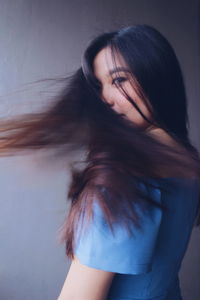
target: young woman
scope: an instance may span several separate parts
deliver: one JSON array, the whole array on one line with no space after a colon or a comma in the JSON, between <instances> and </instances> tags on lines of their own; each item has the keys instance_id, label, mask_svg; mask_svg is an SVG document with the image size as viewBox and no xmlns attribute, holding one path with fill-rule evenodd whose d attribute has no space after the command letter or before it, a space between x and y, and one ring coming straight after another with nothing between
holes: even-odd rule
<instances>
[{"instance_id":1,"label":"young woman","mask_svg":"<svg viewBox=\"0 0 200 300\"><path fill-rule=\"evenodd\" d=\"M67 197L71 200L70 209L62 228L61 239L66 245L66 254L72 262L58 300L112 300L137 299L176 300L181 299L178 274L194 224L199 225L200 166L199 153L192 144L188 135L189 124L187 112L187 102L182 72L177 58L171 45L159 31L148 25L134 25L119 30L102 34L90 42L82 58L82 65L69 80L64 89L51 106L45 111L18 117L13 120L1 120L1 131L0 150L2 155L11 155L17 151L54 147L60 155L66 156L77 149L85 149L86 158L81 162L82 169L72 167L72 179Z\"/></svg>"}]
</instances>

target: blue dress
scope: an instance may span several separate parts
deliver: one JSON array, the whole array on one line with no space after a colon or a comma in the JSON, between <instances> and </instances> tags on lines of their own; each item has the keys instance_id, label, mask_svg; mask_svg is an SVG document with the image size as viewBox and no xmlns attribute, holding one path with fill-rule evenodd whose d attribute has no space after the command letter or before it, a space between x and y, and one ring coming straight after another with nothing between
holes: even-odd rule
<instances>
[{"instance_id":1,"label":"blue dress","mask_svg":"<svg viewBox=\"0 0 200 300\"><path fill-rule=\"evenodd\" d=\"M133 226L133 233L131 236L126 229L118 224L114 223L114 236L105 220L103 214L100 208L96 203L94 206L94 218L84 234L77 230L75 249L75 254L81 263L90 267L116 273L113 279L108 295L107 300L144 300L148 299L161 300L178 300L182 299L180 290L178 273L180 269L182 260L186 251L195 219L199 199L200 189L199 181L195 177L189 178L182 178L166 177L168 178L150 179L155 185L159 180L159 185L171 187L170 192L162 191L158 186L148 188L148 192L152 194L154 200L165 204L168 208L165 212L153 205L148 215L142 212L138 209L142 222L142 231ZM140 187L146 189L145 185L141 183Z\"/></svg>"}]
</instances>

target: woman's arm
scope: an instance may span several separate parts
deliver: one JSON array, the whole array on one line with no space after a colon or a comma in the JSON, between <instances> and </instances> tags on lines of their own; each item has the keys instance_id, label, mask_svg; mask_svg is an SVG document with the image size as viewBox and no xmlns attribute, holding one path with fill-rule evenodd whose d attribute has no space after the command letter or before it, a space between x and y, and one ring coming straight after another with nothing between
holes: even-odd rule
<instances>
[{"instance_id":1,"label":"woman's arm","mask_svg":"<svg viewBox=\"0 0 200 300\"><path fill-rule=\"evenodd\" d=\"M106 300L109 289L113 278L115 273L105 271L92 268L82 264L75 255L75 258L72 262L61 292L57 300Z\"/></svg>"}]
</instances>

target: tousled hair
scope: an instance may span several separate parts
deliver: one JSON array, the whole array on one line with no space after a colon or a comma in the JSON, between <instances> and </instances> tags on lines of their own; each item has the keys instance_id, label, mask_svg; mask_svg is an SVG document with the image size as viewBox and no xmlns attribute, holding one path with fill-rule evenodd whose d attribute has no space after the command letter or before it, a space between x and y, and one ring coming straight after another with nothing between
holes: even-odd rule
<instances>
[{"instance_id":1,"label":"tousled hair","mask_svg":"<svg viewBox=\"0 0 200 300\"><path fill-rule=\"evenodd\" d=\"M72 177L67 196L71 205L61 230L61 241L65 242L67 257L74 258L75 230L82 214L87 214L88 222L93 215L93 205L96 200L104 212L105 218L111 228L114 220L129 228L130 222L140 227L140 221L134 207L136 203L155 206L165 210L165 206L156 202L149 195L142 192L138 187L138 181L148 186L155 186L149 178L157 179L156 187L162 190L167 189L160 182L167 177L195 177L200 178L200 161L198 152L189 139L189 123L187 111L187 102L183 77L179 62L172 47L165 37L156 29L146 24L131 26L119 29L118 31L106 32L94 38L88 45L82 57L82 64L73 75L66 79L66 85L51 105L43 111L35 113L29 113L7 120L0 120L0 155L12 155L27 149L45 149L54 148L60 154L66 156L77 149L85 149L85 159L81 161L82 169L75 168L75 162L71 168ZM165 144L158 140L112 109L110 105L102 101L101 94L101 84L95 76L93 63L95 57L99 51L108 46L111 50L114 65L116 65L116 55L120 54L130 71L132 84L138 94L152 110L153 120L149 120L140 110L134 100L126 92L121 85L116 85L119 89L138 111L146 121L163 129L177 142L177 147ZM200 206L197 212L196 226L200 224Z\"/></svg>"}]
</instances>

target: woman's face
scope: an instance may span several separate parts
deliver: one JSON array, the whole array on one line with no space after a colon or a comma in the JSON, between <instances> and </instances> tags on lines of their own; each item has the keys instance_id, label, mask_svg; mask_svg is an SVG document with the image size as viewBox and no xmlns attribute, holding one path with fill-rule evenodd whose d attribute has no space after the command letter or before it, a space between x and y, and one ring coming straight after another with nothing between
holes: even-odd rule
<instances>
[{"instance_id":1,"label":"woman's face","mask_svg":"<svg viewBox=\"0 0 200 300\"><path fill-rule=\"evenodd\" d=\"M119 68L123 67L123 69L117 72L112 60L111 51L109 47L104 48L95 56L93 64L95 77L100 81L101 85L101 97L104 101L113 106L111 107L118 113L123 114L137 126L141 127L145 129L150 125L142 116L137 110L127 99L122 93L116 86L115 83L120 84L126 92L135 102L139 107L139 108L146 117L151 120L151 115L146 105L142 99L140 99L133 87L128 79L130 79L130 74L126 68L121 56L116 55L116 67Z\"/></svg>"}]
</instances>

